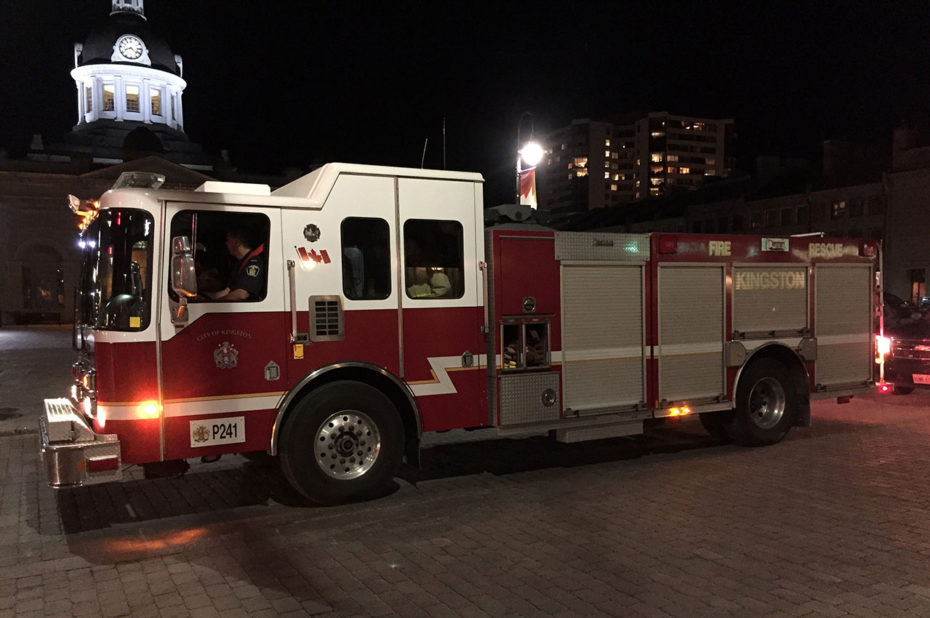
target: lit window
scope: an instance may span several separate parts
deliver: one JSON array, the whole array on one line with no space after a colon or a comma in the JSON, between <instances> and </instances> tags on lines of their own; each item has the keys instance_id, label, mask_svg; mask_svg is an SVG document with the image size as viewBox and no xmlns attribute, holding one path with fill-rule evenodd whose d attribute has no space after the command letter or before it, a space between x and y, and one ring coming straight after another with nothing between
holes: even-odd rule
<instances>
[{"instance_id":1,"label":"lit window","mask_svg":"<svg viewBox=\"0 0 930 618\"><path fill-rule=\"evenodd\" d=\"M662 165L656 166L655 165L650 168L652 173L662 173L665 169Z\"/></svg>"},{"instance_id":2,"label":"lit window","mask_svg":"<svg viewBox=\"0 0 930 618\"><path fill-rule=\"evenodd\" d=\"M618 154L617 152L613 152L612 154L611 152L611 158L614 159L618 159Z\"/></svg>"},{"instance_id":3,"label":"lit window","mask_svg":"<svg viewBox=\"0 0 930 618\"><path fill-rule=\"evenodd\" d=\"M103 86L103 111L114 111L115 94L115 90L113 84L108 84Z\"/></svg>"},{"instance_id":4,"label":"lit window","mask_svg":"<svg viewBox=\"0 0 930 618\"><path fill-rule=\"evenodd\" d=\"M610 156L610 152L609 150L605 150L604 156L606 157L604 158L609 158Z\"/></svg>"},{"instance_id":5,"label":"lit window","mask_svg":"<svg viewBox=\"0 0 930 618\"><path fill-rule=\"evenodd\" d=\"M693 129L696 131L703 131L704 129L704 123L702 122L695 122L693 125Z\"/></svg>"},{"instance_id":6,"label":"lit window","mask_svg":"<svg viewBox=\"0 0 930 618\"><path fill-rule=\"evenodd\" d=\"M650 190L650 194L654 196L658 196L660 193L660 189L657 187L651 187Z\"/></svg>"},{"instance_id":7,"label":"lit window","mask_svg":"<svg viewBox=\"0 0 930 618\"><path fill-rule=\"evenodd\" d=\"M574 166L572 162L569 162L567 165L567 169L572 170Z\"/></svg>"},{"instance_id":8,"label":"lit window","mask_svg":"<svg viewBox=\"0 0 930 618\"><path fill-rule=\"evenodd\" d=\"M89 86L85 86L85 112L89 113L93 111L93 105L92 88Z\"/></svg>"},{"instance_id":9,"label":"lit window","mask_svg":"<svg viewBox=\"0 0 930 618\"><path fill-rule=\"evenodd\" d=\"M586 167L588 161L587 157L577 157L575 158L574 159L574 165L581 168Z\"/></svg>"},{"instance_id":10,"label":"lit window","mask_svg":"<svg viewBox=\"0 0 930 618\"><path fill-rule=\"evenodd\" d=\"M652 153L651 156L651 161L657 163L659 163L663 161L663 153Z\"/></svg>"},{"instance_id":11,"label":"lit window","mask_svg":"<svg viewBox=\"0 0 930 618\"><path fill-rule=\"evenodd\" d=\"M674 166L670 166L666 169L669 174L673 174L677 172L677 168Z\"/></svg>"},{"instance_id":12,"label":"lit window","mask_svg":"<svg viewBox=\"0 0 930 618\"><path fill-rule=\"evenodd\" d=\"M161 105L161 92L157 90L151 92L151 112L153 115L162 116Z\"/></svg>"},{"instance_id":13,"label":"lit window","mask_svg":"<svg viewBox=\"0 0 930 618\"><path fill-rule=\"evenodd\" d=\"M604 162L604 166L605 168L609 168L610 165L609 160L605 160Z\"/></svg>"},{"instance_id":14,"label":"lit window","mask_svg":"<svg viewBox=\"0 0 930 618\"><path fill-rule=\"evenodd\" d=\"M674 154L669 154L667 158L668 163L669 162L678 162L679 159L678 155Z\"/></svg>"},{"instance_id":15,"label":"lit window","mask_svg":"<svg viewBox=\"0 0 930 618\"><path fill-rule=\"evenodd\" d=\"M651 177L650 182L653 186L657 186L661 185L665 182L665 178L652 178Z\"/></svg>"},{"instance_id":16,"label":"lit window","mask_svg":"<svg viewBox=\"0 0 930 618\"><path fill-rule=\"evenodd\" d=\"M610 175L609 171L605 171L604 174L604 179L609 181Z\"/></svg>"},{"instance_id":17,"label":"lit window","mask_svg":"<svg viewBox=\"0 0 930 618\"><path fill-rule=\"evenodd\" d=\"M584 177L588 175L588 171L587 168L580 168L576 170L576 176L579 178Z\"/></svg>"},{"instance_id":18,"label":"lit window","mask_svg":"<svg viewBox=\"0 0 930 618\"><path fill-rule=\"evenodd\" d=\"M706 158L706 165L710 166L714 166L715 164L715 158Z\"/></svg>"},{"instance_id":19,"label":"lit window","mask_svg":"<svg viewBox=\"0 0 930 618\"><path fill-rule=\"evenodd\" d=\"M611 184L611 191L617 191L618 186L615 184Z\"/></svg>"},{"instance_id":20,"label":"lit window","mask_svg":"<svg viewBox=\"0 0 930 618\"><path fill-rule=\"evenodd\" d=\"M831 205L831 218L834 219L840 218L845 215L846 207L846 200L841 200L839 201L833 201Z\"/></svg>"},{"instance_id":21,"label":"lit window","mask_svg":"<svg viewBox=\"0 0 930 618\"><path fill-rule=\"evenodd\" d=\"M130 112L140 112L139 93L139 86L126 85L126 109Z\"/></svg>"},{"instance_id":22,"label":"lit window","mask_svg":"<svg viewBox=\"0 0 930 618\"><path fill-rule=\"evenodd\" d=\"M679 173L682 174L690 174L691 172L690 168L683 166L679 168Z\"/></svg>"},{"instance_id":23,"label":"lit window","mask_svg":"<svg viewBox=\"0 0 930 618\"><path fill-rule=\"evenodd\" d=\"M611 144L610 139L605 139L605 147L609 147Z\"/></svg>"},{"instance_id":24,"label":"lit window","mask_svg":"<svg viewBox=\"0 0 930 618\"><path fill-rule=\"evenodd\" d=\"M619 180L619 174L615 173L614 175L613 173L613 180L615 181Z\"/></svg>"},{"instance_id":25,"label":"lit window","mask_svg":"<svg viewBox=\"0 0 930 618\"><path fill-rule=\"evenodd\" d=\"M635 181L635 186L638 187L640 187L641 183L640 179Z\"/></svg>"},{"instance_id":26,"label":"lit window","mask_svg":"<svg viewBox=\"0 0 930 618\"><path fill-rule=\"evenodd\" d=\"M666 134L662 131L653 131L649 134L652 138L656 138L664 136Z\"/></svg>"}]
</instances>

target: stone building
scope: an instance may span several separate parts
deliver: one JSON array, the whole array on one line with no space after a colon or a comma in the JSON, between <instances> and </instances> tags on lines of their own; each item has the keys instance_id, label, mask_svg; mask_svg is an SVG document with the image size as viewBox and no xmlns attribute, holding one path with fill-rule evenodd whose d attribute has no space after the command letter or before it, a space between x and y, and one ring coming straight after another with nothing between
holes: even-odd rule
<instances>
[{"instance_id":1,"label":"stone building","mask_svg":"<svg viewBox=\"0 0 930 618\"><path fill-rule=\"evenodd\" d=\"M151 171L166 175L166 187L193 188L210 179L257 181L274 185L283 184L284 178L244 178L223 157L207 153L185 134L183 60L148 24L142 0L112 0L109 14L102 11L97 25L74 47L70 76L74 80L76 121L70 132L48 145L36 134L25 158L10 158L0 149L0 325L16 322L53 321L71 322L74 289L79 267L77 218L68 208L68 194L95 199L110 187L122 171ZM61 79L68 64L63 64L62 73L50 72L49 79Z\"/></svg>"}]
</instances>

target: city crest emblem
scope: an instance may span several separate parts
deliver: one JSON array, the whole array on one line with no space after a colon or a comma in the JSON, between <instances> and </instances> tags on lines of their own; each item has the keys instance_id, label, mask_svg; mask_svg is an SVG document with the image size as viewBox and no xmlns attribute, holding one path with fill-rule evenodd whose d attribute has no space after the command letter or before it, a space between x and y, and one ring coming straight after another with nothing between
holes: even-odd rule
<instances>
[{"instance_id":1,"label":"city crest emblem","mask_svg":"<svg viewBox=\"0 0 930 618\"><path fill-rule=\"evenodd\" d=\"M237 360L238 352L233 345L225 340L222 344L218 345L213 354L215 363L219 369L229 369L237 367Z\"/></svg>"},{"instance_id":2,"label":"city crest emblem","mask_svg":"<svg viewBox=\"0 0 930 618\"><path fill-rule=\"evenodd\" d=\"M192 437L193 441L198 443L207 441L209 437L209 429L204 425L195 425L192 429Z\"/></svg>"}]
</instances>

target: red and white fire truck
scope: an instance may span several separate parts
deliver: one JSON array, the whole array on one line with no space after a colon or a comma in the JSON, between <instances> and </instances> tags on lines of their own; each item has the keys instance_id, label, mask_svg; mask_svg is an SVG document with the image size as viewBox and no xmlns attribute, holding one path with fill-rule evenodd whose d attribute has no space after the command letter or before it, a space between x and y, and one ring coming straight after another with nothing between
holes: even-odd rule
<instances>
[{"instance_id":1,"label":"red and white fire truck","mask_svg":"<svg viewBox=\"0 0 930 618\"><path fill-rule=\"evenodd\" d=\"M404 457L415 463L423 432L489 427L501 435L547 432L567 442L639 434L646 423L668 417L698 416L709 431L747 445L775 444L794 426L809 425L811 399L847 397L873 389L879 248L873 241L818 238L554 231L528 222L514 206L510 223L486 226L480 174L344 164L329 164L272 192L267 185L208 182L194 191L163 190L154 174L128 174L96 202L80 240L85 249L75 339L79 354L71 397L46 400L41 426L43 451L51 486L86 485L119 480L126 465L157 466L232 453L266 452L278 458L286 478L305 496L324 504L367 496L388 484ZM262 282L250 300L229 302L212 297L246 263L229 261L227 233L248 229L248 270Z\"/></svg>"}]
</instances>

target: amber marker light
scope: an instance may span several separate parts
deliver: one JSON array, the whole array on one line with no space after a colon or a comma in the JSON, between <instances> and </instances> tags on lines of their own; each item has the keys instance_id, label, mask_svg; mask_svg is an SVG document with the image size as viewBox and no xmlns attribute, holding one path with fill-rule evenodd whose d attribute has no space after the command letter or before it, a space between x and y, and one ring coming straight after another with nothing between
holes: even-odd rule
<instances>
[{"instance_id":1,"label":"amber marker light","mask_svg":"<svg viewBox=\"0 0 930 618\"><path fill-rule=\"evenodd\" d=\"M679 407L669 408L669 416L682 416L687 415L691 413L691 409L687 406L683 406Z\"/></svg>"},{"instance_id":2,"label":"amber marker light","mask_svg":"<svg viewBox=\"0 0 930 618\"><path fill-rule=\"evenodd\" d=\"M157 401L146 401L139 404L138 409L142 417L147 418L157 418L161 412L161 407Z\"/></svg>"}]
</instances>

